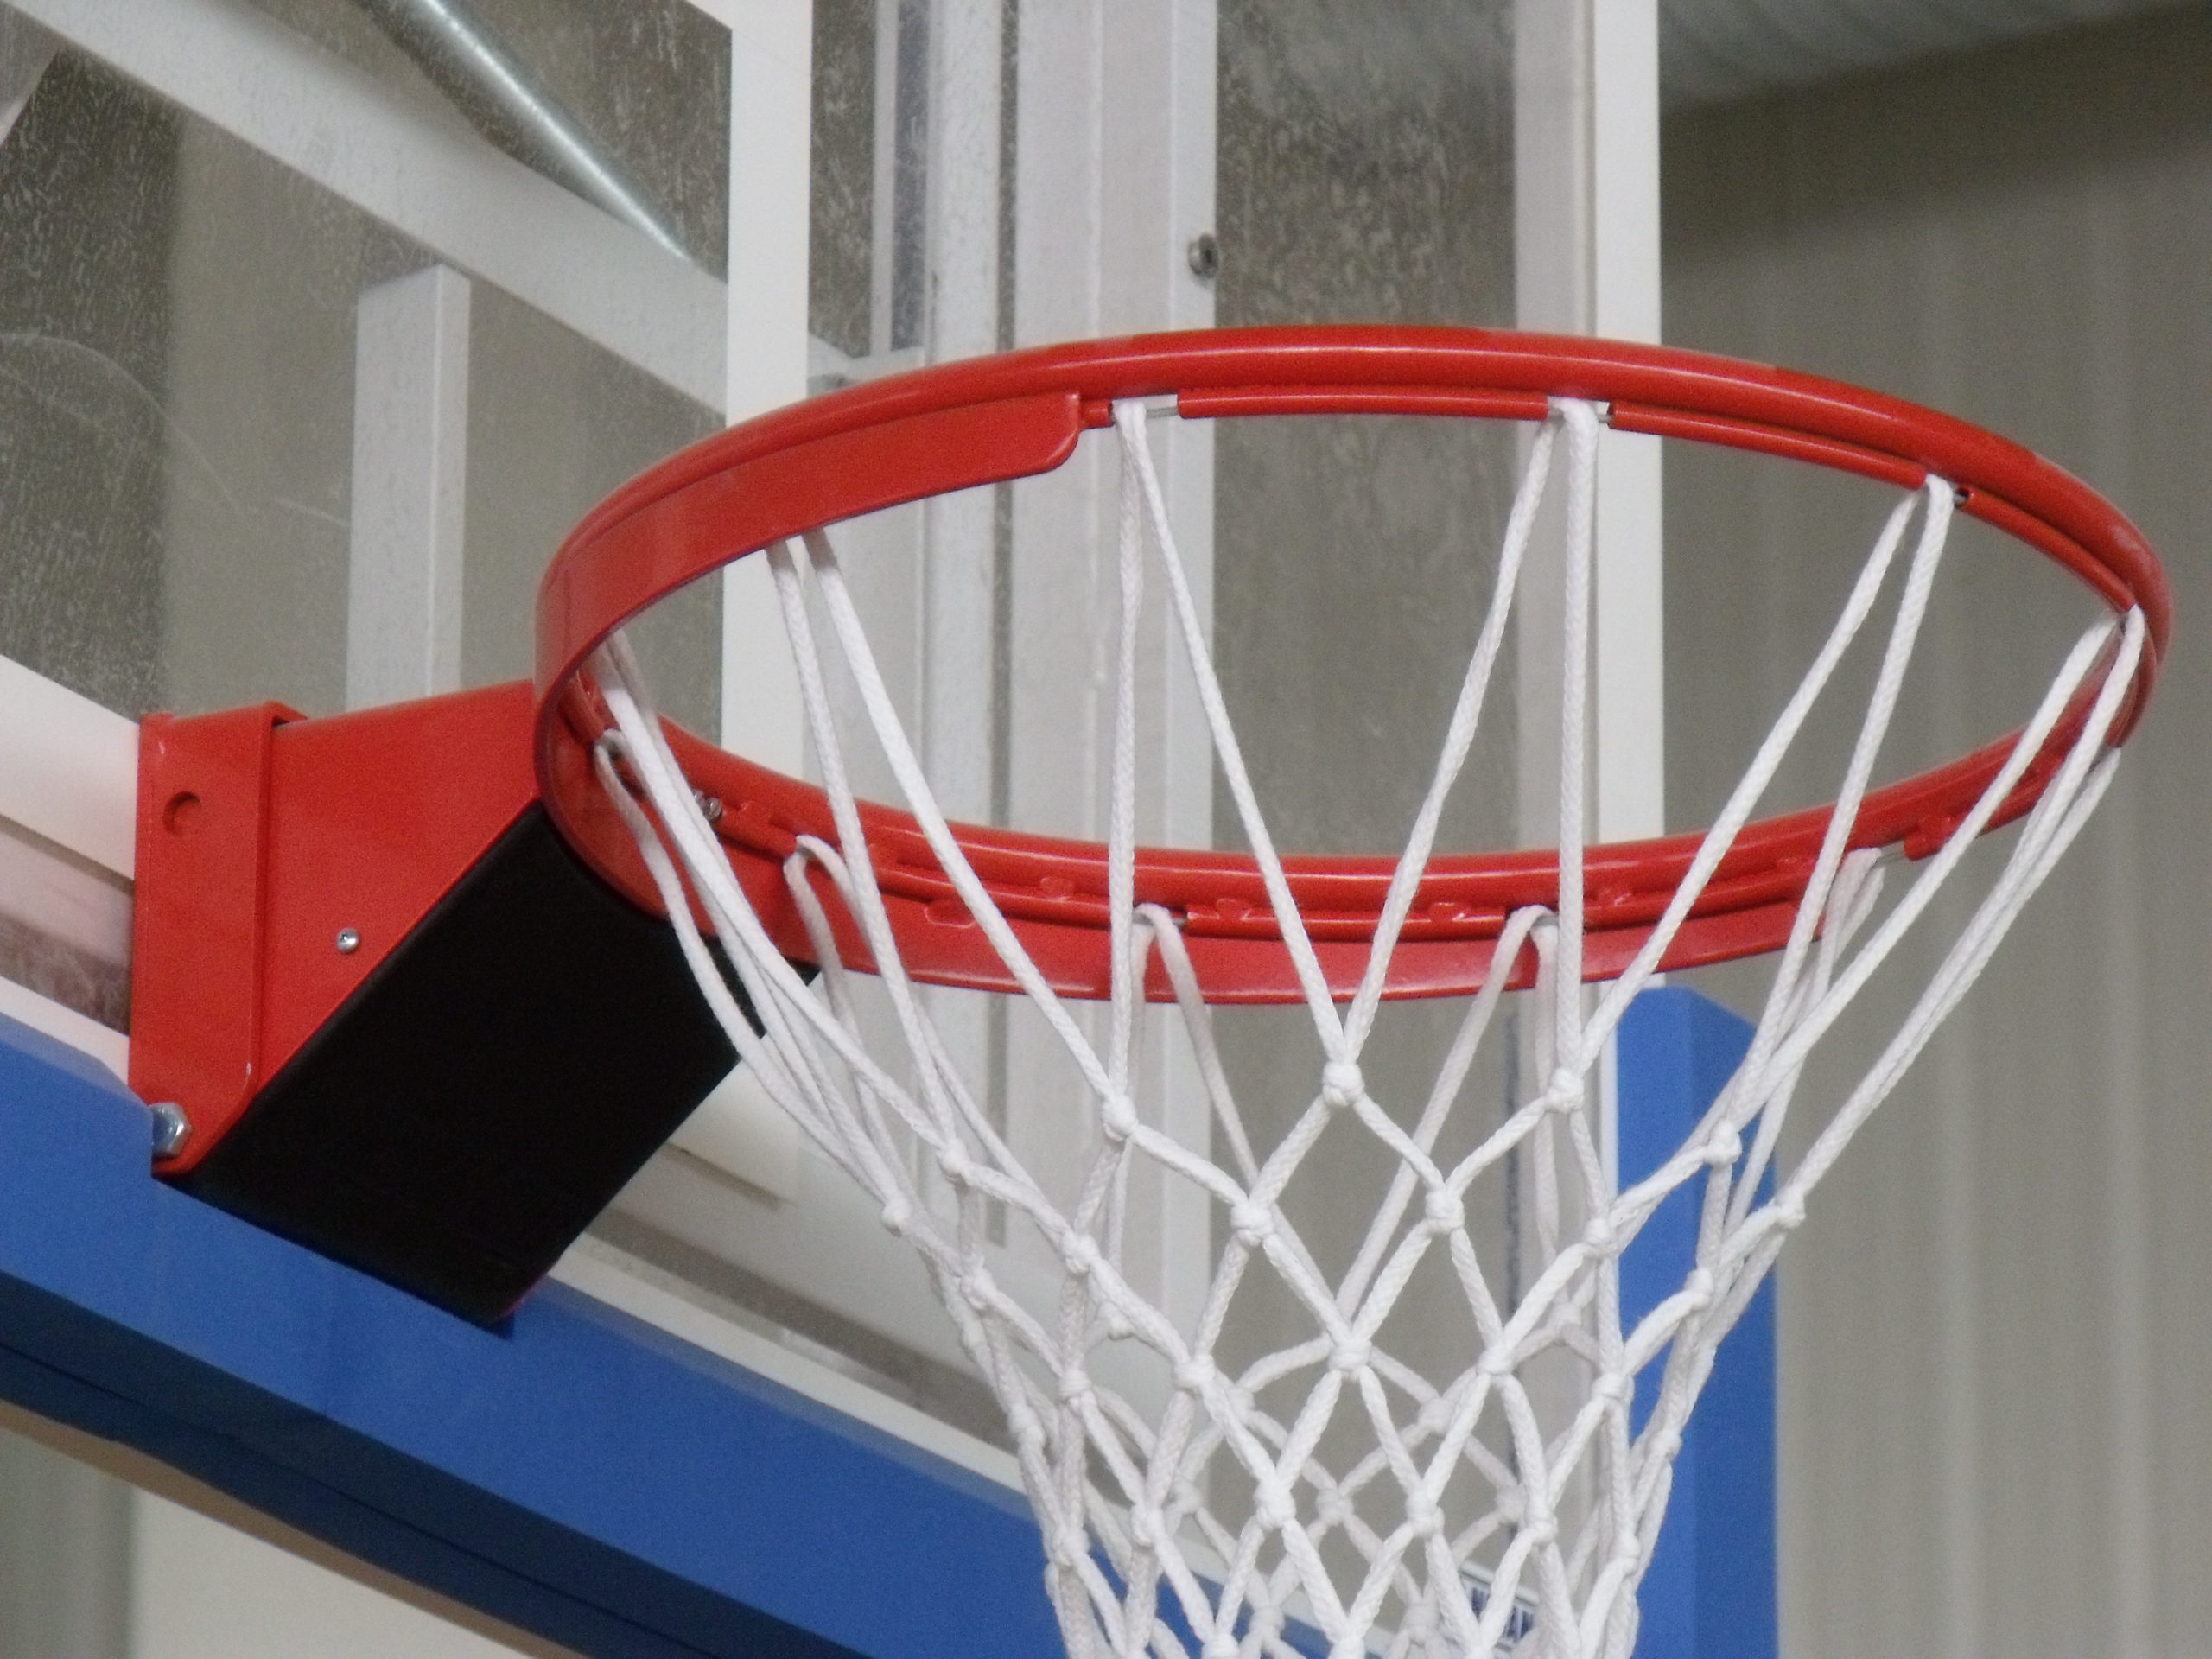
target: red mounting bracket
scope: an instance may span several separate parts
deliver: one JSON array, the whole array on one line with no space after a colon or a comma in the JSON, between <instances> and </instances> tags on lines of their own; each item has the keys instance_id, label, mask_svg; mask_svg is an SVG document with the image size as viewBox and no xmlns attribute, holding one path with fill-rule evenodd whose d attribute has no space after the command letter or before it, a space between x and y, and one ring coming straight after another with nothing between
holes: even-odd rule
<instances>
[{"instance_id":1,"label":"red mounting bracket","mask_svg":"<svg viewBox=\"0 0 2212 1659\"><path fill-rule=\"evenodd\" d=\"M178 1105L191 1128L163 1173L191 1170L218 1144L254 1098L537 798L531 747L532 700L528 684L515 684L314 721L275 703L190 718L154 715L141 729L130 1086L144 1099Z\"/></svg>"}]
</instances>

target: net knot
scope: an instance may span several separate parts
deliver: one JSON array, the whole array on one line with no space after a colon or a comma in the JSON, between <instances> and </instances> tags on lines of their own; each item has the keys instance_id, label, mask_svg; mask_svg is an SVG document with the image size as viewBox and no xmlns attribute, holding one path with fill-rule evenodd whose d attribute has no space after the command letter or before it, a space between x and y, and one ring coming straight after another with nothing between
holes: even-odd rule
<instances>
[{"instance_id":1,"label":"net knot","mask_svg":"<svg viewBox=\"0 0 2212 1659\"><path fill-rule=\"evenodd\" d=\"M1372 1356L1371 1344L1363 1338L1350 1337L1337 1344L1331 1356L1331 1366L1341 1374L1353 1375L1370 1365Z\"/></svg>"},{"instance_id":2,"label":"net knot","mask_svg":"<svg viewBox=\"0 0 2212 1659\"><path fill-rule=\"evenodd\" d=\"M1743 1152L1742 1135L1732 1126L1723 1125L1708 1138L1703 1149L1704 1162L1717 1167L1731 1167L1740 1160Z\"/></svg>"},{"instance_id":3,"label":"net knot","mask_svg":"<svg viewBox=\"0 0 2212 1659\"><path fill-rule=\"evenodd\" d=\"M1141 1505L1132 1510L1128 1522L1128 1532L1133 1541L1145 1550L1156 1554L1166 1538L1164 1518L1160 1510L1151 1505Z\"/></svg>"},{"instance_id":4,"label":"net knot","mask_svg":"<svg viewBox=\"0 0 2212 1659\"><path fill-rule=\"evenodd\" d=\"M1806 1214L1805 1202L1802 1194L1789 1190L1778 1196L1772 1201L1771 1207L1779 1225L1792 1230L1802 1224Z\"/></svg>"},{"instance_id":5,"label":"net knot","mask_svg":"<svg viewBox=\"0 0 2212 1659\"><path fill-rule=\"evenodd\" d=\"M974 1161L957 1141L947 1146L938 1154L937 1160L944 1178L956 1187L965 1189L974 1183L976 1172Z\"/></svg>"},{"instance_id":6,"label":"net knot","mask_svg":"<svg viewBox=\"0 0 2212 1659\"><path fill-rule=\"evenodd\" d=\"M1279 1478L1271 1477L1259 1485L1255 1507L1261 1523L1271 1531L1281 1531L1290 1524L1295 1515L1294 1501L1288 1485Z\"/></svg>"},{"instance_id":7,"label":"net knot","mask_svg":"<svg viewBox=\"0 0 2212 1659\"><path fill-rule=\"evenodd\" d=\"M1624 1526L1617 1535L1614 1548L1615 1558L1624 1562L1633 1562L1642 1554L1642 1541L1639 1535L1633 1528Z\"/></svg>"},{"instance_id":8,"label":"net knot","mask_svg":"<svg viewBox=\"0 0 2212 1659\"><path fill-rule=\"evenodd\" d=\"M1355 1063L1340 1061L1329 1063L1324 1069L1322 1098L1333 1109L1342 1109L1357 1103L1364 1094L1363 1077L1361 1070Z\"/></svg>"},{"instance_id":9,"label":"net knot","mask_svg":"<svg viewBox=\"0 0 2212 1659\"><path fill-rule=\"evenodd\" d=\"M1077 1564L1085 1560L1089 1553L1086 1530L1080 1522L1070 1522L1055 1529L1051 1537L1050 1553L1055 1565L1072 1572Z\"/></svg>"},{"instance_id":10,"label":"net knot","mask_svg":"<svg viewBox=\"0 0 2212 1659\"><path fill-rule=\"evenodd\" d=\"M1547 1108L1553 1112L1565 1114L1580 1109L1584 1098L1586 1087L1582 1074L1570 1067L1563 1065L1555 1069L1548 1080L1544 1096Z\"/></svg>"},{"instance_id":11,"label":"net knot","mask_svg":"<svg viewBox=\"0 0 2212 1659\"><path fill-rule=\"evenodd\" d=\"M1217 1631L1209 1637L1203 1649L1202 1659L1239 1659L1240 1645L1234 1636L1226 1632Z\"/></svg>"},{"instance_id":12,"label":"net knot","mask_svg":"<svg viewBox=\"0 0 2212 1659\"><path fill-rule=\"evenodd\" d=\"M1211 1356L1200 1352L1178 1363L1175 1373L1175 1380L1179 1388L1193 1394L1204 1394L1215 1382L1218 1374L1217 1366Z\"/></svg>"},{"instance_id":13,"label":"net knot","mask_svg":"<svg viewBox=\"0 0 2212 1659\"><path fill-rule=\"evenodd\" d=\"M1547 1548L1555 1541L1558 1535L1558 1524L1555 1517L1548 1511L1540 1511L1531 1516L1522 1526L1520 1533L1535 1548Z\"/></svg>"},{"instance_id":14,"label":"net knot","mask_svg":"<svg viewBox=\"0 0 2212 1659\"><path fill-rule=\"evenodd\" d=\"M1071 1232L1063 1246L1063 1256L1065 1268L1069 1276L1078 1279L1087 1278L1101 1266L1102 1257L1096 1241L1089 1233Z\"/></svg>"},{"instance_id":15,"label":"net knot","mask_svg":"<svg viewBox=\"0 0 2212 1659\"><path fill-rule=\"evenodd\" d=\"M1712 1274L1703 1268L1697 1268L1687 1275L1683 1286L1683 1293L1688 1306L1694 1311L1701 1311L1711 1305L1715 1283Z\"/></svg>"},{"instance_id":16,"label":"net knot","mask_svg":"<svg viewBox=\"0 0 2212 1659\"><path fill-rule=\"evenodd\" d=\"M1351 1501L1340 1488L1332 1486L1321 1495L1315 1506L1317 1522L1325 1529L1332 1530L1342 1528L1353 1514Z\"/></svg>"},{"instance_id":17,"label":"net knot","mask_svg":"<svg viewBox=\"0 0 2212 1659\"><path fill-rule=\"evenodd\" d=\"M1033 1451L1041 1448L1046 1437L1042 1423L1026 1402L1018 1401L1007 1411L1008 1427L1018 1446Z\"/></svg>"},{"instance_id":18,"label":"net knot","mask_svg":"<svg viewBox=\"0 0 2212 1659\"><path fill-rule=\"evenodd\" d=\"M1118 1144L1128 1141L1135 1132L1139 1121L1134 1101L1126 1093L1113 1093L1102 1097L1100 1109L1102 1132L1109 1141Z\"/></svg>"},{"instance_id":19,"label":"net knot","mask_svg":"<svg viewBox=\"0 0 2212 1659\"><path fill-rule=\"evenodd\" d=\"M1231 1229L1237 1239L1249 1248L1261 1249L1274 1236L1275 1224L1268 1205L1246 1198L1233 1208L1230 1216Z\"/></svg>"},{"instance_id":20,"label":"net knot","mask_svg":"<svg viewBox=\"0 0 2212 1659\"><path fill-rule=\"evenodd\" d=\"M987 1269L978 1266L960 1276L958 1283L962 1296L975 1311L980 1313L987 1313L995 1306L997 1294L995 1282Z\"/></svg>"},{"instance_id":21,"label":"net knot","mask_svg":"<svg viewBox=\"0 0 2212 1659\"><path fill-rule=\"evenodd\" d=\"M1427 1224L1433 1231L1441 1234L1459 1231L1465 1224L1465 1206L1461 1199L1447 1187L1438 1186L1430 1190L1425 1201L1425 1212Z\"/></svg>"},{"instance_id":22,"label":"net knot","mask_svg":"<svg viewBox=\"0 0 2212 1659\"><path fill-rule=\"evenodd\" d=\"M881 1215L882 1225L895 1236L904 1236L912 1220L912 1207L902 1195L895 1195L883 1205Z\"/></svg>"},{"instance_id":23,"label":"net knot","mask_svg":"<svg viewBox=\"0 0 2212 1659\"><path fill-rule=\"evenodd\" d=\"M1584 1230L1582 1242L1589 1251L1599 1256L1610 1256L1614 1253L1618 1236L1616 1230L1609 1217L1601 1213L1592 1218Z\"/></svg>"},{"instance_id":24,"label":"net knot","mask_svg":"<svg viewBox=\"0 0 2212 1659\"><path fill-rule=\"evenodd\" d=\"M1405 1519L1414 1536L1422 1537L1432 1535L1441 1530L1444 1519L1440 1506L1426 1491L1417 1489L1408 1494L1405 1508Z\"/></svg>"},{"instance_id":25,"label":"net knot","mask_svg":"<svg viewBox=\"0 0 2212 1659\"><path fill-rule=\"evenodd\" d=\"M1608 1371L1600 1375L1591 1386L1591 1397L1612 1406L1618 1406L1626 1398L1630 1389L1630 1381L1623 1373Z\"/></svg>"},{"instance_id":26,"label":"net knot","mask_svg":"<svg viewBox=\"0 0 2212 1659\"><path fill-rule=\"evenodd\" d=\"M1070 1406L1079 1407L1085 1403L1093 1394L1093 1384L1087 1373L1078 1367L1071 1367L1061 1374L1058 1383L1059 1396L1063 1403Z\"/></svg>"}]
</instances>

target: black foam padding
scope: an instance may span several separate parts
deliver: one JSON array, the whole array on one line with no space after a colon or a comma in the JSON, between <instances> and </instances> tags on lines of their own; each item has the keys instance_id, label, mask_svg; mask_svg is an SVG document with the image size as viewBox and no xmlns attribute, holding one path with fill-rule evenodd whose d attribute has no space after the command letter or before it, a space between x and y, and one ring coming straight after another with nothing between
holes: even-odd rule
<instances>
[{"instance_id":1,"label":"black foam padding","mask_svg":"<svg viewBox=\"0 0 2212 1659\"><path fill-rule=\"evenodd\" d=\"M194 1195L484 1325L503 1319L735 1062L734 1052L694 983L671 926L623 899L582 863L534 803L365 980L181 1184Z\"/></svg>"}]
</instances>

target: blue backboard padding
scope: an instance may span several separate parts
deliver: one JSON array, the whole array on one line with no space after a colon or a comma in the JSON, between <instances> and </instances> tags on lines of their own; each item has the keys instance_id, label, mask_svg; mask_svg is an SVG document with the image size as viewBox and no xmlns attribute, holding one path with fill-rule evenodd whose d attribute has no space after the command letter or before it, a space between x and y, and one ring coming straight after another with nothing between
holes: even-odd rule
<instances>
[{"instance_id":1,"label":"blue backboard padding","mask_svg":"<svg viewBox=\"0 0 2212 1659\"><path fill-rule=\"evenodd\" d=\"M913 1656L915 1659L1033 1659L1058 1650L1035 1528L1019 1496L557 1285L544 1287L501 1333L486 1332L163 1186L148 1173L148 1115L118 1083L75 1052L0 1018L0 1395L34 1412L143 1451L341 1549L552 1640L601 1656Z\"/></svg>"},{"instance_id":2,"label":"blue backboard padding","mask_svg":"<svg viewBox=\"0 0 2212 1659\"><path fill-rule=\"evenodd\" d=\"M148 1115L111 1077L80 1054L0 1017L0 1396L40 1414L142 1451L337 1548L512 1624L594 1656L1033 1659L1058 1652L1034 1525L1017 1495L556 1284L542 1288L502 1333L484 1332L160 1185L148 1173ZM1726 1344L1687 1441L1668 1523L1644 1588L1641 1659L1770 1659L1774 1652L1773 1313L1770 1289ZM1662 988L1637 999L1620 1032L1621 1168L1631 1179L1673 1148L1735 1065L1748 1033L1739 1020L1691 993ZM1623 1263L1624 1304L1649 1307L1687 1268L1695 1214L1680 1198L1658 1213Z\"/></svg>"},{"instance_id":3,"label":"blue backboard padding","mask_svg":"<svg viewBox=\"0 0 2212 1659\"><path fill-rule=\"evenodd\" d=\"M1773 1659L1778 1650L1776 1512L1775 1288L1770 1279L1723 1344L1685 1435L1661 1537L1641 1587L1637 1659ZM1693 992L1664 987L1645 992L1631 1005L1618 1033L1618 1148L1624 1187L1650 1173L1678 1149L1734 1071L1748 1046L1751 1028L1738 1017ZM1621 1291L1624 1325L1630 1325L1679 1287L1693 1263L1704 1182L1700 1178L1674 1192L1653 1214L1622 1259ZM1633 1421L1639 1429L1655 1401L1662 1357L1639 1378Z\"/></svg>"}]
</instances>

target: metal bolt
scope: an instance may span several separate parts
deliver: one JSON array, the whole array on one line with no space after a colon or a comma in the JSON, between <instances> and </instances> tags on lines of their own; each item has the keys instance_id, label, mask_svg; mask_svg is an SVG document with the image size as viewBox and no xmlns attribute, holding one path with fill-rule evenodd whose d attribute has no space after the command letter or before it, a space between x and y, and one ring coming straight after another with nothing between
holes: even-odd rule
<instances>
[{"instance_id":1,"label":"metal bolt","mask_svg":"<svg viewBox=\"0 0 2212 1659\"><path fill-rule=\"evenodd\" d=\"M335 947L339 953L350 955L358 950L361 944L361 935L357 929L351 927L341 928L336 936Z\"/></svg>"},{"instance_id":2,"label":"metal bolt","mask_svg":"<svg viewBox=\"0 0 2212 1659\"><path fill-rule=\"evenodd\" d=\"M178 1104L164 1102L151 1105L151 1149L155 1159L169 1159L180 1154L191 1135L190 1122Z\"/></svg>"},{"instance_id":3,"label":"metal bolt","mask_svg":"<svg viewBox=\"0 0 2212 1659\"><path fill-rule=\"evenodd\" d=\"M695 798L704 818L710 823L718 823L724 814L724 804L719 798L702 791L694 790Z\"/></svg>"},{"instance_id":4,"label":"metal bolt","mask_svg":"<svg viewBox=\"0 0 2212 1659\"><path fill-rule=\"evenodd\" d=\"M1206 232L1193 238L1188 245L1187 255L1190 270L1200 281L1211 283L1218 274L1221 260L1220 245L1213 232Z\"/></svg>"}]
</instances>

